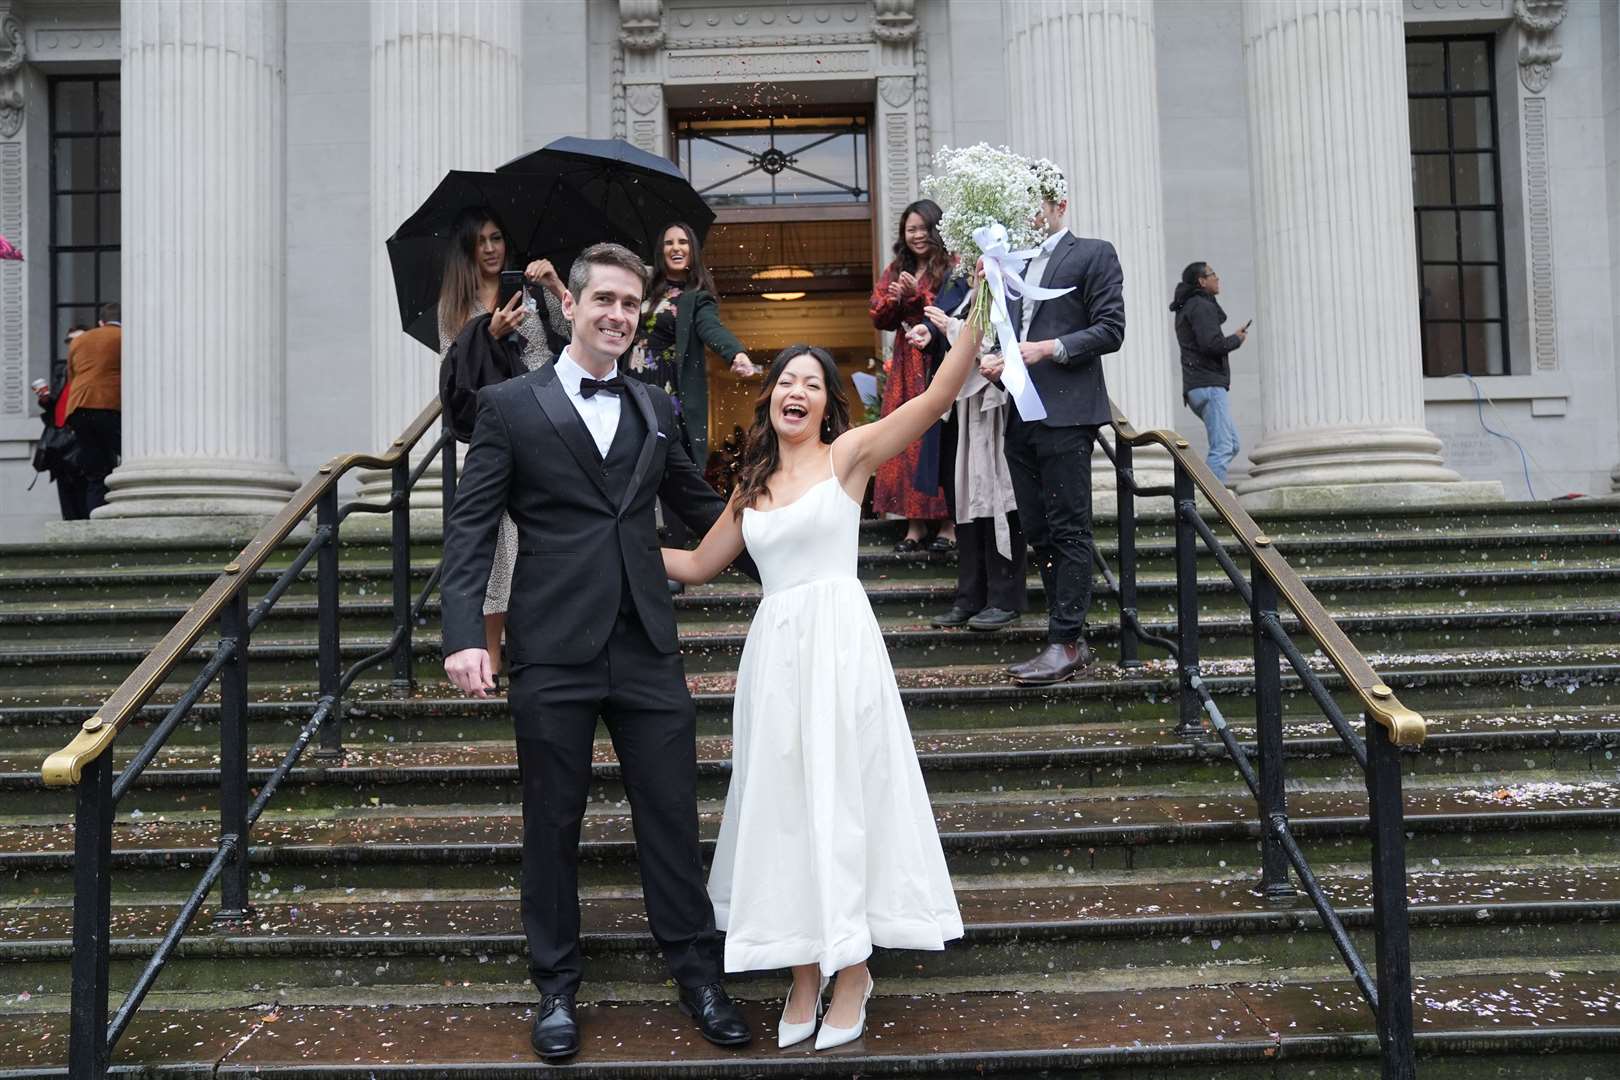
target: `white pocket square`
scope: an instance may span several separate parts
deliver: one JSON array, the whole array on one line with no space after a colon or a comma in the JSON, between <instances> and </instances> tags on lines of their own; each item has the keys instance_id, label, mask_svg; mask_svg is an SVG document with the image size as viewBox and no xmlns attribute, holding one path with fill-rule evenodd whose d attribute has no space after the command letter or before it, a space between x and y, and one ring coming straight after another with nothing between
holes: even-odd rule
<instances>
[{"instance_id":1,"label":"white pocket square","mask_svg":"<svg viewBox=\"0 0 1620 1080\"><path fill-rule=\"evenodd\" d=\"M657 438L662 439L666 439L667 437L665 433L660 430L656 432Z\"/></svg>"}]
</instances>

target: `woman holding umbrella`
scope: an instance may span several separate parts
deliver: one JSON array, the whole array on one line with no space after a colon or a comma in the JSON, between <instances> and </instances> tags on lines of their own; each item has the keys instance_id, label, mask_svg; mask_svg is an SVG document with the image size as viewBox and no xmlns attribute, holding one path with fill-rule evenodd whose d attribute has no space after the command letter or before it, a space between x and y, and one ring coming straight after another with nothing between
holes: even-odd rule
<instances>
[{"instance_id":1,"label":"woman holding umbrella","mask_svg":"<svg viewBox=\"0 0 1620 1080\"><path fill-rule=\"evenodd\" d=\"M531 262L525 272L527 280L544 286L545 311L529 307L521 290L504 306L497 307L500 274L513 261L502 225L491 208L480 206L463 210L453 226L445 260L438 310L441 359L470 320L489 314L488 334L500 341L515 331L524 337L523 361L527 370L536 370L555 359L548 340L548 327L567 327L559 302L564 286L548 259ZM509 517L502 517L484 605L486 636L495 671L500 671L501 647L517 551L516 529Z\"/></svg>"},{"instance_id":2,"label":"woman holding umbrella","mask_svg":"<svg viewBox=\"0 0 1620 1080\"><path fill-rule=\"evenodd\" d=\"M622 364L626 373L667 390L674 406L686 450L701 469L707 462L708 392L705 347L714 350L730 363L732 372L745 377L756 373L752 362L734 335L720 321L713 279L703 264L701 250L695 230L683 221L669 224L662 232L637 338ZM666 524L676 519L666 515Z\"/></svg>"}]
</instances>

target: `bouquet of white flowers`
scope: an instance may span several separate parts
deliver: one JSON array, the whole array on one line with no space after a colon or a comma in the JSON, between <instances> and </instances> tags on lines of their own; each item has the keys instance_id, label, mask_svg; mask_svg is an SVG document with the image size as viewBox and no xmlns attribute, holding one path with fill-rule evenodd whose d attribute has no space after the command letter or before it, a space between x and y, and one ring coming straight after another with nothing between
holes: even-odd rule
<instances>
[{"instance_id":1,"label":"bouquet of white flowers","mask_svg":"<svg viewBox=\"0 0 1620 1080\"><path fill-rule=\"evenodd\" d=\"M922 193L937 202L944 212L938 230L947 248L969 269L985 254L980 245L981 230L1002 227L1010 250L1035 246L1043 239L1032 223L1042 204L1033 162L1005 148L981 143L961 148L943 147L933 155L938 172L921 180ZM992 326L987 280L979 280L972 310L978 329L987 330Z\"/></svg>"},{"instance_id":2,"label":"bouquet of white flowers","mask_svg":"<svg viewBox=\"0 0 1620 1080\"><path fill-rule=\"evenodd\" d=\"M922 181L922 192L940 204L943 214L938 230L948 249L970 267L982 261L983 274L977 284L969 321L981 331L995 330L1004 362L1002 379L1025 421L1040 420L1046 413L1024 367L1006 303L1009 293L1031 302L1061 295L1070 289L1047 289L1020 279L1024 266L1037 252L1044 237L1034 224L1045 197L1059 202L1067 194L1061 171L1043 158L1038 163L1007 149L981 143L964 148L942 148L933 157L940 171Z\"/></svg>"}]
</instances>

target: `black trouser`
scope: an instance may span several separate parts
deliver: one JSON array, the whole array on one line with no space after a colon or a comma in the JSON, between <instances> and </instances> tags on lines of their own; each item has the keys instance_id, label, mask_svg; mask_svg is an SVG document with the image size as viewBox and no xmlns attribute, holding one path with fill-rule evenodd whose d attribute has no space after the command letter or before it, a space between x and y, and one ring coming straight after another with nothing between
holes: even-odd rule
<instances>
[{"instance_id":1,"label":"black trouser","mask_svg":"<svg viewBox=\"0 0 1620 1080\"><path fill-rule=\"evenodd\" d=\"M62 517L66 521L88 519L90 508L88 502L88 484L86 478L79 473L63 472L51 474L57 490Z\"/></svg>"},{"instance_id":2,"label":"black trouser","mask_svg":"<svg viewBox=\"0 0 1620 1080\"><path fill-rule=\"evenodd\" d=\"M1054 427L1023 422L1013 410L1006 434L1006 453L1022 528L1042 577L1049 614L1048 643L1070 644L1080 641L1090 600L1094 543L1091 519L1091 456L1099 428L1094 426Z\"/></svg>"},{"instance_id":3,"label":"black trouser","mask_svg":"<svg viewBox=\"0 0 1620 1080\"><path fill-rule=\"evenodd\" d=\"M111 409L79 408L70 413L67 419L79 443L77 463L85 478L87 511L92 511L106 502L106 478L119 464L121 440L121 411Z\"/></svg>"},{"instance_id":4,"label":"black trouser","mask_svg":"<svg viewBox=\"0 0 1620 1080\"><path fill-rule=\"evenodd\" d=\"M966 611L978 612L988 606L1021 613L1027 609L1027 557L1025 539L1016 514L1008 514L1011 558L1003 557L996 547L994 518L978 518L957 525L957 537L959 570L955 606Z\"/></svg>"},{"instance_id":5,"label":"black trouser","mask_svg":"<svg viewBox=\"0 0 1620 1080\"><path fill-rule=\"evenodd\" d=\"M542 993L572 993L580 983L582 970L579 942L578 846L592 775L592 747L599 715L613 739L632 813L635 844L650 927L678 984L695 987L721 979L723 952L706 889L698 835L696 780L695 713L679 655L655 651L636 616L621 613L606 648L593 660L579 665L524 664L513 667L510 692L523 797L522 920L530 951L531 978Z\"/></svg>"}]
</instances>

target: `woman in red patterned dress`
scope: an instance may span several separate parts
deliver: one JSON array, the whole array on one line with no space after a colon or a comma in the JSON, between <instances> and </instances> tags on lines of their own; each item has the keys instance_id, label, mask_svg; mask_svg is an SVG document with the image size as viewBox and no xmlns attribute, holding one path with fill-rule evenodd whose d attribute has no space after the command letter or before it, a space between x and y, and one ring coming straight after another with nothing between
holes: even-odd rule
<instances>
[{"instance_id":1,"label":"woman in red patterned dress","mask_svg":"<svg viewBox=\"0 0 1620 1080\"><path fill-rule=\"evenodd\" d=\"M926 322L923 314L952 272L953 262L937 231L942 211L933 200L923 199L909 205L901 215L899 235L893 247L895 257L881 275L870 301L870 313L876 329L895 332L892 361L885 383L880 413L883 417L924 390L929 378L929 357L909 336L910 329ZM897 551L915 552L926 544L929 550L944 552L955 549L955 528L939 481L937 436L930 444L927 435L881 466L876 473L873 512L907 517L908 533L894 546ZM932 469L924 459L926 444L933 446ZM927 539L930 524L938 528L932 540Z\"/></svg>"}]
</instances>

